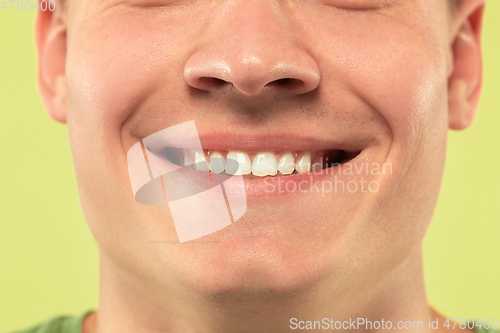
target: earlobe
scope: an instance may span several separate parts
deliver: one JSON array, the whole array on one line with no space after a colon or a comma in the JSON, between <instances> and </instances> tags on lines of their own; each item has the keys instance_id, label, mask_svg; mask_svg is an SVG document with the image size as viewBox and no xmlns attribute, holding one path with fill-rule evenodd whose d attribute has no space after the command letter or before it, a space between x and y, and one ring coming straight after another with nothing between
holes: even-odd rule
<instances>
[{"instance_id":1,"label":"earlobe","mask_svg":"<svg viewBox=\"0 0 500 333\"><path fill-rule=\"evenodd\" d=\"M466 13L462 22L452 41L453 69L448 79L448 94L449 98L448 103L449 128L455 130L462 130L470 126L474 121L477 110L480 97L482 82L482 59L480 39L484 5L484 1L475 1L476 7L469 7L470 13ZM472 0L468 4L474 4Z\"/></svg>"},{"instance_id":2,"label":"earlobe","mask_svg":"<svg viewBox=\"0 0 500 333\"><path fill-rule=\"evenodd\" d=\"M55 12L45 11L39 11L36 23L36 40L37 54L39 66L38 75L38 86L42 101L49 116L55 120L62 123L66 123L66 112L65 99L66 95L65 84L66 41L66 25L57 9Z\"/></svg>"},{"instance_id":3,"label":"earlobe","mask_svg":"<svg viewBox=\"0 0 500 333\"><path fill-rule=\"evenodd\" d=\"M449 128L455 130L460 130L465 129L473 123L476 112L475 107L474 110L469 102L468 94L469 96L469 88L466 81L463 79L457 79L450 82L449 93L449 98L448 102L449 106Z\"/></svg>"}]
</instances>

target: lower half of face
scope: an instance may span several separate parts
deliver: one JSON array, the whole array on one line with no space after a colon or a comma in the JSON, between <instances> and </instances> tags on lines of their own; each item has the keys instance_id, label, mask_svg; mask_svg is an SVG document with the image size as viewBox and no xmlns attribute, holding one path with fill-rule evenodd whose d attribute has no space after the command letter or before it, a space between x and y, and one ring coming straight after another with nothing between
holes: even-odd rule
<instances>
[{"instance_id":1,"label":"lower half of face","mask_svg":"<svg viewBox=\"0 0 500 333\"><path fill-rule=\"evenodd\" d=\"M67 100L69 132L81 200L86 219L104 254L131 274L141 274L167 289L182 285L201 294L223 297L239 294L273 297L308 290L330 278L338 289L364 283L368 277L381 276L403 261L420 243L433 213L442 175L446 143L447 113L444 22L445 2L396 1L390 7L377 7L383 2L371 1L357 5L365 8L350 8L351 1L315 1L306 7L298 1L250 4L234 1L192 3L188 5L130 2L104 5L84 1L69 8L74 22L69 28L67 74L68 93ZM202 147L199 161L206 161L207 169L194 171L215 177L228 171L210 159L241 158L246 205L244 214L221 229L181 243L172 204L144 205L134 199L127 162L127 152L138 142L155 133L194 120ZM182 212L201 219L208 213L195 204ZM161 153L171 144L160 140L155 146ZM184 157L186 147L178 147L177 153Z\"/></svg>"}]
</instances>

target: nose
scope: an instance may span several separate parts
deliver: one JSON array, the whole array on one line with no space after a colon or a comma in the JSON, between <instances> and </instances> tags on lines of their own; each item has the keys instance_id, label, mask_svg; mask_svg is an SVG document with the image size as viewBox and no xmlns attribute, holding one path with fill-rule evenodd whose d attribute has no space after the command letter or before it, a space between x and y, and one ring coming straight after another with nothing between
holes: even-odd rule
<instances>
[{"instance_id":1,"label":"nose","mask_svg":"<svg viewBox=\"0 0 500 333\"><path fill-rule=\"evenodd\" d=\"M318 87L321 76L319 65L306 48L297 41L301 38L295 38L292 27L285 14L274 6L270 5L271 1L254 1L235 1L236 5L221 12L205 32L203 37L210 36L198 44L195 52L191 54L185 65L184 72L184 78L187 84L198 89L212 92L231 87L245 95L251 96L269 93L285 93L295 95L303 94L313 91Z\"/></svg>"}]
</instances>

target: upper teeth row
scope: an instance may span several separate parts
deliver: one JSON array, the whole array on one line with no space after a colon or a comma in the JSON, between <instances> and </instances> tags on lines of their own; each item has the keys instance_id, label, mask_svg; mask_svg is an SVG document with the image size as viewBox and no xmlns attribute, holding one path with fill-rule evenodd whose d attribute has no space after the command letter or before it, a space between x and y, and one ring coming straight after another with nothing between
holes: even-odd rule
<instances>
[{"instance_id":1,"label":"upper teeth row","mask_svg":"<svg viewBox=\"0 0 500 333\"><path fill-rule=\"evenodd\" d=\"M208 163L204 152L195 152L194 157L194 169L199 170L210 171L214 173L220 173L225 172L232 175L236 174L247 175L251 173L256 176L273 176L277 175L278 171L282 174L287 175L292 174L296 170L298 174L322 169L322 164L317 162L311 165L311 152L306 152L296 155L297 159L292 152L286 152L277 156L274 152L260 152L255 155L252 162L248 153L241 151L228 151L225 158L223 152L215 151L211 153ZM232 168L230 163L226 163L227 158L238 162L238 169Z\"/></svg>"}]
</instances>

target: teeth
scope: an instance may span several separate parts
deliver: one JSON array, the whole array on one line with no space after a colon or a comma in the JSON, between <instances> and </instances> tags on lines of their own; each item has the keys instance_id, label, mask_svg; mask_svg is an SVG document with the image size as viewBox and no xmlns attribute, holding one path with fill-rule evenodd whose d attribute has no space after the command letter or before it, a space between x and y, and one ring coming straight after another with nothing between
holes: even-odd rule
<instances>
[{"instance_id":1,"label":"teeth","mask_svg":"<svg viewBox=\"0 0 500 333\"><path fill-rule=\"evenodd\" d=\"M214 173L222 173L225 169L226 165L226 161L224 157L218 152L214 151L216 152L213 152L210 158L210 170Z\"/></svg>"},{"instance_id":2,"label":"teeth","mask_svg":"<svg viewBox=\"0 0 500 333\"><path fill-rule=\"evenodd\" d=\"M286 152L281 158L279 163L278 164L278 171L282 174L288 175L293 173L295 168L294 158L291 152Z\"/></svg>"},{"instance_id":3,"label":"teeth","mask_svg":"<svg viewBox=\"0 0 500 333\"><path fill-rule=\"evenodd\" d=\"M252 165L252 171L253 175L260 176L264 176L269 175L273 176L277 174L277 161L274 152L263 152L257 154L254 158Z\"/></svg>"},{"instance_id":4,"label":"teeth","mask_svg":"<svg viewBox=\"0 0 500 333\"><path fill-rule=\"evenodd\" d=\"M237 151L229 151L226 158L231 159L237 161L239 165L239 171L229 170L229 162L226 166L226 173L231 174L237 174L246 175L251 173L252 171L252 166L249 155L245 152Z\"/></svg>"},{"instance_id":5,"label":"teeth","mask_svg":"<svg viewBox=\"0 0 500 333\"><path fill-rule=\"evenodd\" d=\"M296 173L303 174L311 171L315 173L323 169L323 165L315 154L314 163L312 163L312 152L284 152L275 154L274 152L259 152L251 159L248 153L241 151L215 151L208 153L201 151L190 150L192 151L184 151L180 161L184 160L184 165L195 170L208 171L219 174L224 173L231 175L247 175L252 174L257 177L276 176L280 171L280 175L288 175ZM279 156L279 163L276 157Z\"/></svg>"},{"instance_id":6,"label":"teeth","mask_svg":"<svg viewBox=\"0 0 500 333\"><path fill-rule=\"evenodd\" d=\"M299 174L301 173L305 173L310 171L311 161L311 156L309 152L306 152L299 160L295 165L295 168Z\"/></svg>"},{"instance_id":7,"label":"teeth","mask_svg":"<svg viewBox=\"0 0 500 333\"><path fill-rule=\"evenodd\" d=\"M208 164L206 160L205 155L203 151L195 151L194 156L194 169L197 170L205 171L209 171Z\"/></svg>"}]
</instances>

